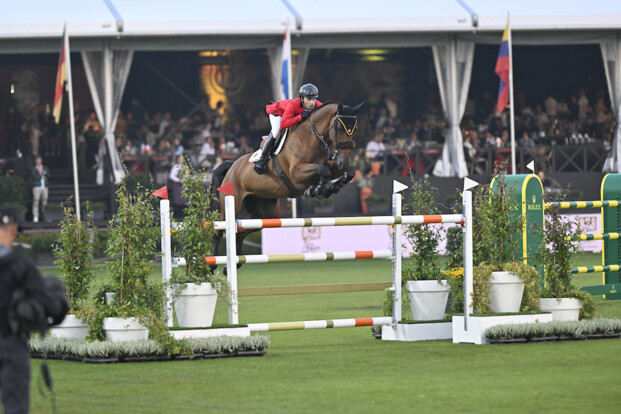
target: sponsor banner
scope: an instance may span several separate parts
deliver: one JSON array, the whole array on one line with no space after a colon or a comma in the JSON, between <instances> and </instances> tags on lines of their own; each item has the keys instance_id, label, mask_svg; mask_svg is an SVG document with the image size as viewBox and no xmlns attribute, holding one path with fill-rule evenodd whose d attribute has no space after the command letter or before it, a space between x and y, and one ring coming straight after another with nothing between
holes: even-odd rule
<instances>
[{"instance_id":1,"label":"sponsor banner","mask_svg":"<svg viewBox=\"0 0 621 414\"><path fill-rule=\"evenodd\" d=\"M392 248L392 226L384 225L362 225L358 226L309 227L299 228L270 228L262 230L262 254L284 254L365 250L379 250ZM412 247L403 235L403 257L409 256ZM442 239L439 248L442 254L445 250L446 240ZM452 223L433 224L448 228L456 225ZM403 230L407 225L402 225Z\"/></svg>"},{"instance_id":2,"label":"sponsor banner","mask_svg":"<svg viewBox=\"0 0 621 414\"><path fill-rule=\"evenodd\" d=\"M571 215L565 215L572 220L576 221L580 229L582 234L593 234L602 233L602 218L601 214L575 214ZM582 241L581 243L583 251L586 252L601 253L602 249L602 240L590 240L586 241Z\"/></svg>"},{"instance_id":3,"label":"sponsor banner","mask_svg":"<svg viewBox=\"0 0 621 414\"><path fill-rule=\"evenodd\" d=\"M270 228L262 230L262 254L292 254L318 252L350 251L359 250L380 250L392 248L392 226L382 225L366 225L360 226L309 227L299 228ZM579 215L565 215L571 219L577 221L583 233L602 233L601 214L581 214ZM584 251L598 253L602 251L602 240L592 240L581 242ZM403 239L403 257L409 256L411 247L404 234ZM446 240L444 238L440 241L439 250L441 254L445 253ZM435 224L433 226L441 226L446 229L456 225L449 223ZM403 230L408 226L402 225Z\"/></svg>"}]
</instances>

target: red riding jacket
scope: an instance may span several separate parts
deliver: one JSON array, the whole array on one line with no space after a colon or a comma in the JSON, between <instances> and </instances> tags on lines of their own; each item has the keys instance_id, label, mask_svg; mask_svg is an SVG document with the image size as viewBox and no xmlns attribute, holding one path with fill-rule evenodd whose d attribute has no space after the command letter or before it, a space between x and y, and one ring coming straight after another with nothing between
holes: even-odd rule
<instances>
[{"instance_id":1,"label":"red riding jacket","mask_svg":"<svg viewBox=\"0 0 621 414\"><path fill-rule=\"evenodd\" d=\"M291 127L303 121L301 115L305 109L301 103L299 96L298 98L288 100L283 100L270 104L266 106L266 112L269 114L282 117L280 126L282 129ZM322 104L318 99L315 106L318 107L322 105Z\"/></svg>"}]
</instances>

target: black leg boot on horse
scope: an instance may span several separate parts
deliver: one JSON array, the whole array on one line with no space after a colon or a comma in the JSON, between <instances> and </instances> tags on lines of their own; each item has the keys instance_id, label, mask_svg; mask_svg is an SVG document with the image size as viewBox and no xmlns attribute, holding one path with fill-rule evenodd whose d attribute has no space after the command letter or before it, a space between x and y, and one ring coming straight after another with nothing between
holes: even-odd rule
<instances>
[{"instance_id":1,"label":"black leg boot on horse","mask_svg":"<svg viewBox=\"0 0 621 414\"><path fill-rule=\"evenodd\" d=\"M270 133L266 140L266 141L262 150L261 156L259 160L254 164L254 169L257 174L262 175L265 171L270 156L276 140L272 133Z\"/></svg>"}]
</instances>

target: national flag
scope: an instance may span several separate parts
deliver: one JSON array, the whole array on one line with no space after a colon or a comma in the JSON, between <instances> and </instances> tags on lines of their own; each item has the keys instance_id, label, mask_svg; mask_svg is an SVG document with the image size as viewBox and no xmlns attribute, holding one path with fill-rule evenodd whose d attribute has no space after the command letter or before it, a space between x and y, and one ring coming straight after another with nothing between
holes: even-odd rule
<instances>
[{"instance_id":1,"label":"national flag","mask_svg":"<svg viewBox=\"0 0 621 414\"><path fill-rule=\"evenodd\" d=\"M58 64L57 74L55 88L55 93L53 105L53 114L56 124L59 124L62 107L62 101L65 81L67 80L67 74L65 62L65 35L63 32L63 40L59 57Z\"/></svg>"},{"instance_id":2,"label":"national flag","mask_svg":"<svg viewBox=\"0 0 621 414\"><path fill-rule=\"evenodd\" d=\"M509 21L507 21L507 25L503 34L502 41L495 69L495 73L500 77L500 82L497 103L496 108L498 112L502 112L509 102L509 90L510 86L509 79L509 73L511 64L510 59L509 28Z\"/></svg>"},{"instance_id":3,"label":"national flag","mask_svg":"<svg viewBox=\"0 0 621 414\"><path fill-rule=\"evenodd\" d=\"M282 63L281 82L283 94L284 99L291 99L291 84L292 80L291 73L291 47L289 27L287 25L284 35L283 39L282 56Z\"/></svg>"}]
</instances>

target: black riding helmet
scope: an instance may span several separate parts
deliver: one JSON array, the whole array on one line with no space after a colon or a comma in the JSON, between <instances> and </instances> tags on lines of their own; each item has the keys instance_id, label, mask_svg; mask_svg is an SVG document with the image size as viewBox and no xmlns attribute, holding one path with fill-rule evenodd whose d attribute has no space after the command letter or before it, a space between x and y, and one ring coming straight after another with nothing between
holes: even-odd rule
<instances>
[{"instance_id":1,"label":"black riding helmet","mask_svg":"<svg viewBox=\"0 0 621 414\"><path fill-rule=\"evenodd\" d=\"M308 83L300 87L299 93L300 97L313 98L318 98L318 88L314 85L310 83Z\"/></svg>"}]
</instances>

